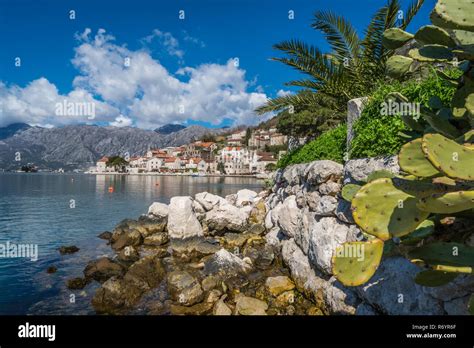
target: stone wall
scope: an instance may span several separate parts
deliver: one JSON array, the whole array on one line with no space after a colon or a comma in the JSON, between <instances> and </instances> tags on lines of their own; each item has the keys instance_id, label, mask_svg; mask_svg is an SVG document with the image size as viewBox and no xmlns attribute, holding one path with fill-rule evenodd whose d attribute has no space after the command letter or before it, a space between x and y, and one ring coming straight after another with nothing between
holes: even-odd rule
<instances>
[{"instance_id":1,"label":"stone wall","mask_svg":"<svg viewBox=\"0 0 474 348\"><path fill-rule=\"evenodd\" d=\"M460 276L456 281L442 287L430 288L417 285L413 280L420 269L403 257L384 257L375 275L364 286L354 287L345 287L334 278L331 269L331 258L336 247L345 242L363 238L359 229L353 221L349 203L339 196L343 184L358 183L375 170L385 169L397 173L399 169L396 157L378 158L351 160L344 166L331 161L316 161L311 163L294 165L276 172L271 194L266 198L267 214L265 220L267 242L280 250L284 261L289 268L293 279L300 290L308 294L321 303L329 314L356 314L371 315L375 314L408 315L468 314L467 303L470 295L474 290L474 277Z\"/></svg>"}]
</instances>

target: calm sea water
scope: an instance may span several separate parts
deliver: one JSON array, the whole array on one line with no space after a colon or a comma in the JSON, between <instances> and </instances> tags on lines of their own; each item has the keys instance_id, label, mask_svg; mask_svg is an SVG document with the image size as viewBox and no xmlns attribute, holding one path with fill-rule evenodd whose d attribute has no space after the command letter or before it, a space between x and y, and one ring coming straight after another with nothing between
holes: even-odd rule
<instances>
[{"instance_id":1,"label":"calm sea water","mask_svg":"<svg viewBox=\"0 0 474 348\"><path fill-rule=\"evenodd\" d=\"M117 223L126 218L136 218L147 211L148 206L155 201L169 203L171 196L192 195L199 192L206 191L223 196L234 193L243 188L258 190L262 187L262 182L252 178L224 178L157 176L98 176L78 174L0 174L0 244L4 245L8 242L18 244L38 244L38 261L22 258L0 258L0 314L89 314L94 312L90 306L90 299L98 285L91 284L81 291L69 291L65 285L67 279L82 275L83 268L89 260L105 255L111 255L111 248L96 235L107 230L111 231ZM80 252L70 255L61 256L56 249L63 245L75 245L80 248ZM55 274L47 274L46 269L52 265L59 269ZM115 192L109 193L109 187L113 187Z\"/></svg>"}]
</instances>

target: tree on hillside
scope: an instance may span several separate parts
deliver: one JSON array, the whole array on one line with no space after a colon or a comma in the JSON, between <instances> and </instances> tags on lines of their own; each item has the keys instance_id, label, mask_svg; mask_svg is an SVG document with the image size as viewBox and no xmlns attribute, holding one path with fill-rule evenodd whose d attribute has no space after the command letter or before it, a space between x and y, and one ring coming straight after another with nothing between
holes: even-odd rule
<instances>
[{"instance_id":1,"label":"tree on hillside","mask_svg":"<svg viewBox=\"0 0 474 348\"><path fill-rule=\"evenodd\" d=\"M285 57L276 57L272 59L281 62L304 74L305 78L286 83L286 85L302 88L296 93L283 96L268 100L266 104L256 109L257 114L262 114L292 108L299 111L306 110L313 112L313 117L323 119L320 123L324 124L326 119L333 122L344 120L347 108L347 102L351 99L368 95L385 79L385 62L394 52L386 49L382 46L382 37L385 30L396 26L405 29L424 3L424 0L413 0L407 10L402 13L399 0L387 0L386 5L382 7L374 14L370 23L366 29L364 37L360 38L355 29L347 19L329 11L319 11L315 13L312 28L322 32L331 48L331 52L327 53L322 52L319 48L295 39L275 44L274 48L284 53ZM302 117L308 116L302 113Z\"/></svg>"},{"instance_id":2,"label":"tree on hillside","mask_svg":"<svg viewBox=\"0 0 474 348\"><path fill-rule=\"evenodd\" d=\"M115 172L124 172L125 170L126 165L128 165L128 162L123 158L119 156L111 156L106 163L106 166L109 167L113 167Z\"/></svg>"}]
</instances>

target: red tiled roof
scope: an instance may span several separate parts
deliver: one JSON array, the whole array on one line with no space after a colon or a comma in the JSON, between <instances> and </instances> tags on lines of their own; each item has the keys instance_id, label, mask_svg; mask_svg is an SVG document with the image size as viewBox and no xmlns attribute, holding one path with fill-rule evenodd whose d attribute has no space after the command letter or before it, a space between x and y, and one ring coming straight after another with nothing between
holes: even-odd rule
<instances>
[{"instance_id":1,"label":"red tiled roof","mask_svg":"<svg viewBox=\"0 0 474 348\"><path fill-rule=\"evenodd\" d=\"M103 158L102 156L102 158L97 161L99 162L106 162L110 159L109 158L104 156Z\"/></svg>"}]
</instances>

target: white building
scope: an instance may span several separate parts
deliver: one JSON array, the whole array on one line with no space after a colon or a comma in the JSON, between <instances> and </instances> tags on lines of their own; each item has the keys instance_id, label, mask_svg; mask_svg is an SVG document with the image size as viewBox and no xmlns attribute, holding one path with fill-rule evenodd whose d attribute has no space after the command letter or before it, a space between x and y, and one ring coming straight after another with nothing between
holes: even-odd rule
<instances>
[{"instance_id":1,"label":"white building","mask_svg":"<svg viewBox=\"0 0 474 348\"><path fill-rule=\"evenodd\" d=\"M155 157L151 157L153 158L149 158L146 162L146 171L149 172L159 172L161 167L163 166L163 159Z\"/></svg>"},{"instance_id":2,"label":"white building","mask_svg":"<svg viewBox=\"0 0 474 348\"><path fill-rule=\"evenodd\" d=\"M224 165L225 170L227 174L250 174L250 168L249 166L251 157L249 150L243 147L226 147L221 150L219 158Z\"/></svg>"},{"instance_id":3,"label":"white building","mask_svg":"<svg viewBox=\"0 0 474 348\"><path fill-rule=\"evenodd\" d=\"M103 156L96 164L96 172L99 173L113 172L113 168L109 167L107 167L106 163L109 161L108 157Z\"/></svg>"}]
</instances>

